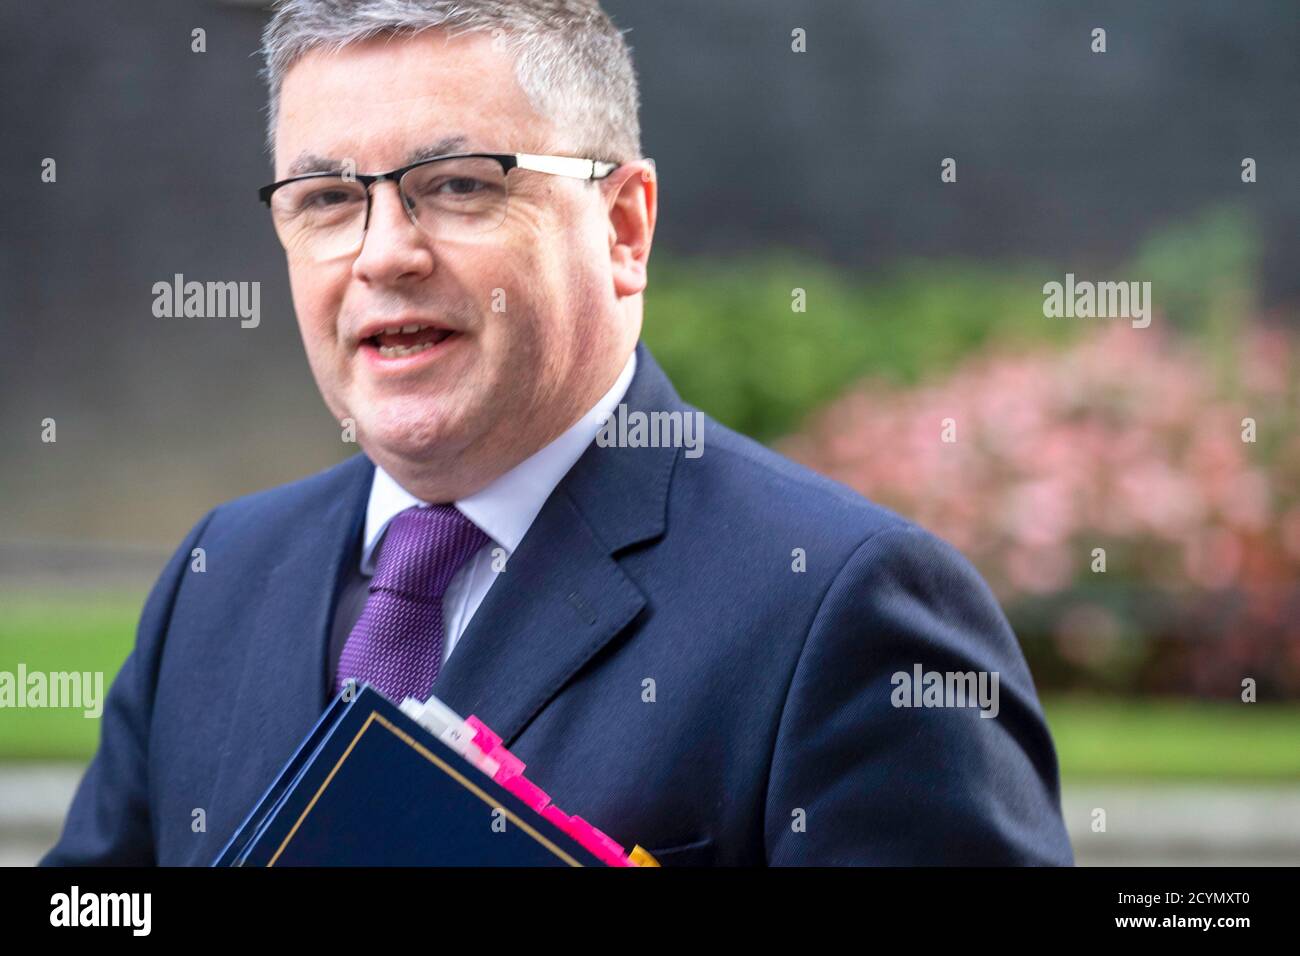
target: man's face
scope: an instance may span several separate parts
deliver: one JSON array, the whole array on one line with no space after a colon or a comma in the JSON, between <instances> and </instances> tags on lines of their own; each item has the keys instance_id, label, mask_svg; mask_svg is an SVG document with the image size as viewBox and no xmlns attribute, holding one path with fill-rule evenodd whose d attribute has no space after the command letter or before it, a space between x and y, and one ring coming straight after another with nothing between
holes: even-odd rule
<instances>
[{"instance_id":1,"label":"man's face","mask_svg":"<svg viewBox=\"0 0 1300 956\"><path fill-rule=\"evenodd\" d=\"M375 184L365 242L356 256L321 262L289 260L292 293L307 356L325 402L337 419L354 418L361 447L388 469L441 469L467 453L510 464L535 451L590 407L615 376L639 329L628 330L611 279L610 202L600 184L518 169L509 172L510 195L506 218L497 229L466 241L432 240L408 220L393 182ZM305 155L355 163L356 173L379 172L406 164L412 154L453 136L464 139L442 151L568 153L550 122L536 114L514 77L511 59L482 34L450 39L436 31L409 38L380 38L333 53L313 51L294 64L283 80L276 135L276 179L295 174L293 164ZM419 353L396 354L368 334L377 329L424 324L451 330L452 335Z\"/></svg>"}]
</instances>

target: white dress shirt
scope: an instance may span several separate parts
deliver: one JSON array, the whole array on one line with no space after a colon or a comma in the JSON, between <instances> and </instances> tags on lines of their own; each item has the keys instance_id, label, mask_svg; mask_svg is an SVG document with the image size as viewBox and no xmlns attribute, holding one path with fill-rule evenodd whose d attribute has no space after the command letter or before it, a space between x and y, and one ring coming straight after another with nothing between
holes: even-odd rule
<instances>
[{"instance_id":1,"label":"white dress shirt","mask_svg":"<svg viewBox=\"0 0 1300 956\"><path fill-rule=\"evenodd\" d=\"M508 561L554 489L596 437L603 421L612 414L625 395L636 369L636 354L634 349L613 385L586 414L550 443L477 492L454 502L455 507L490 538L454 575L443 598L444 635L441 664L447 660L494 581L500 576L493 568L493 562ZM331 676L335 673L340 653L365 604L377 551L390 520L410 506L426 507L430 504L415 497L377 464L368 501L359 571L345 583L335 615L331 639Z\"/></svg>"}]
</instances>

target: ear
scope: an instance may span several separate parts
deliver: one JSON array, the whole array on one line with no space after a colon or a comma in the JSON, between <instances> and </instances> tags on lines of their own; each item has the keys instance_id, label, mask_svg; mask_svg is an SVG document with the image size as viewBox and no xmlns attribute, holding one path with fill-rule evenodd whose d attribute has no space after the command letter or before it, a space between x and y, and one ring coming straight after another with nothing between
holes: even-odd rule
<instances>
[{"instance_id":1,"label":"ear","mask_svg":"<svg viewBox=\"0 0 1300 956\"><path fill-rule=\"evenodd\" d=\"M622 165L602 183L609 217L608 233L611 261L611 271L616 295L620 298L641 293L647 284L647 266L657 214L657 176L653 159L644 158Z\"/></svg>"}]
</instances>

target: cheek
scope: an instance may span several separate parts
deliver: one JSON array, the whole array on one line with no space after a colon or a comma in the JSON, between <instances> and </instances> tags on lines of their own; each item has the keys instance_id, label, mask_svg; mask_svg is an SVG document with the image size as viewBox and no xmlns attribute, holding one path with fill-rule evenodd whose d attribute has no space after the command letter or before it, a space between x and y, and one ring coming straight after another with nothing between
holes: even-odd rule
<instances>
[{"instance_id":1,"label":"cheek","mask_svg":"<svg viewBox=\"0 0 1300 956\"><path fill-rule=\"evenodd\" d=\"M339 298L334 289L336 284L327 277L313 270L290 267L290 281L292 298L301 333L307 344L319 343L323 339L334 340L336 333L336 324Z\"/></svg>"},{"instance_id":2,"label":"cheek","mask_svg":"<svg viewBox=\"0 0 1300 956\"><path fill-rule=\"evenodd\" d=\"M471 265L475 278L465 284L477 289L478 310L484 344L494 352L516 355L533 351L535 341L548 339L551 335L548 325L557 305L550 273L551 264L534 243L513 244L493 250L490 257Z\"/></svg>"}]
</instances>

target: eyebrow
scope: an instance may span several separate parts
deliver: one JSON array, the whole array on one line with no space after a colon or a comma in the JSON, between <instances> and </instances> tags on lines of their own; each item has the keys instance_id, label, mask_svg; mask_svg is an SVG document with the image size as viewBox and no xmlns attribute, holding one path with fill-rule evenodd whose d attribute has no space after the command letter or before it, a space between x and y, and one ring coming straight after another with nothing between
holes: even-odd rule
<instances>
[{"instance_id":1,"label":"eyebrow","mask_svg":"<svg viewBox=\"0 0 1300 956\"><path fill-rule=\"evenodd\" d=\"M467 147L467 139L464 135L447 136L427 146L413 151L407 154L405 164L415 163L425 159L449 153L470 151Z\"/></svg>"},{"instance_id":2,"label":"eyebrow","mask_svg":"<svg viewBox=\"0 0 1300 956\"><path fill-rule=\"evenodd\" d=\"M307 152L303 152L289 166L286 175L290 177L310 173L340 171L343 165L343 160ZM413 164L422 160L449 153L466 151L467 138L461 134L446 137L408 153L403 165Z\"/></svg>"}]
</instances>

